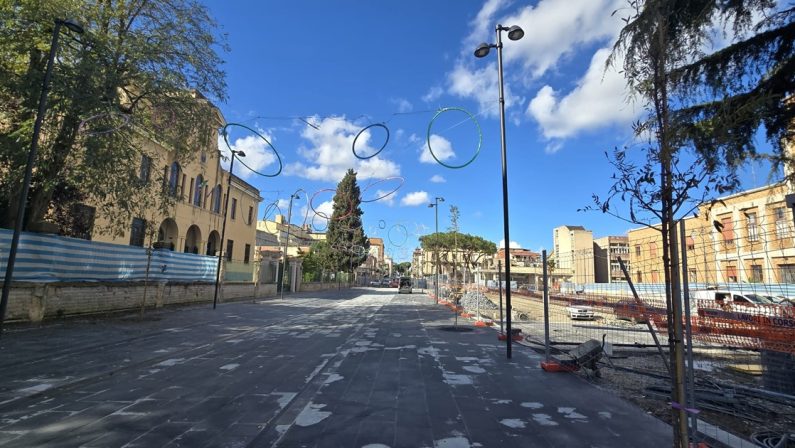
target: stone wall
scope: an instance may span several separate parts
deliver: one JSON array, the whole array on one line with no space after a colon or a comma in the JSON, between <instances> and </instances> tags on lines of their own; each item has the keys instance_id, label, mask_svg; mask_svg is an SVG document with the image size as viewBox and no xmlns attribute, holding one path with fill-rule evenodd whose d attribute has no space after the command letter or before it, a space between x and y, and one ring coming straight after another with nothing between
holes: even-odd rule
<instances>
[{"instance_id":1,"label":"stone wall","mask_svg":"<svg viewBox=\"0 0 795 448\"><path fill-rule=\"evenodd\" d=\"M143 282L107 282L73 283L57 282L55 283L15 283L11 289L5 321L10 322L39 322L45 319L102 313L136 310L140 310L146 293L146 308L158 308L171 305L199 303L212 303L216 286L212 283L174 282L151 282L145 287ZM276 295L276 284L258 284L255 297L255 285L249 282L245 283L225 283L219 292L219 302L272 297Z\"/></svg>"}]
</instances>

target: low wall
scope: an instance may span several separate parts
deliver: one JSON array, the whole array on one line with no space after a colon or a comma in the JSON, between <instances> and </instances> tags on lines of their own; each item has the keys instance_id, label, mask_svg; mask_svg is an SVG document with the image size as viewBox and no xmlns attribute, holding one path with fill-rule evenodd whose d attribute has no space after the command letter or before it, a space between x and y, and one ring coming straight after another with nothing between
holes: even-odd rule
<instances>
[{"instance_id":1,"label":"low wall","mask_svg":"<svg viewBox=\"0 0 795 448\"><path fill-rule=\"evenodd\" d=\"M309 292L326 290L339 288L336 282L316 282L306 283L302 282L299 287L300 292ZM342 287L348 287L348 285L343 282Z\"/></svg>"},{"instance_id":2,"label":"low wall","mask_svg":"<svg viewBox=\"0 0 795 448\"><path fill-rule=\"evenodd\" d=\"M212 283L174 282L149 282L145 289L144 282L99 282L81 283L49 282L47 283L16 283L12 285L6 315L6 322L39 322L45 319L91 314L135 310L140 310L146 289L146 308L158 308L171 305L212 302L216 285ZM276 284L259 284L256 291L254 283L245 283L225 283L219 291L219 302L226 302L244 299L262 298L276 295Z\"/></svg>"}]
</instances>

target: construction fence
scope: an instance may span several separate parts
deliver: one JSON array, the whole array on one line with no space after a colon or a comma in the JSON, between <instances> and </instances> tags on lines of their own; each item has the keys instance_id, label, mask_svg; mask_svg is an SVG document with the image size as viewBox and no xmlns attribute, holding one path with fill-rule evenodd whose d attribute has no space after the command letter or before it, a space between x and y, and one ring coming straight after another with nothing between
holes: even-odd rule
<instances>
[{"instance_id":1,"label":"construction fence","mask_svg":"<svg viewBox=\"0 0 795 448\"><path fill-rule=\"evenodd\" d=\"M708 221L689 219L677 225L673 265L679 278L678 294L684 334L688 403L672 405L687 407L692 441L718 441L728 446L763 446L795 427L795 237L791 217L781 216L781 211L771 211L770 216L746 216ZM500 304L507 320L506 288L511 288L512 326L522 330L521 342L565 361L577 347L587 342L601 348L600 361L580 371L664 419L670 420L672 379L669 342L675 335L669 331L673 301L669 305L665 289L678 282L665 278L662 235L658 228L631 230L626 241L601 250L595 246L573 251L565 256L555 255L542 266L547 278L545 311L544 285L512 274L511 281L456 284L444 281L440 284L440 299L449 299L463 306L453 310L498 324ZM474 294L489 300L470 300Z\"/></svg>"}]
</instances>

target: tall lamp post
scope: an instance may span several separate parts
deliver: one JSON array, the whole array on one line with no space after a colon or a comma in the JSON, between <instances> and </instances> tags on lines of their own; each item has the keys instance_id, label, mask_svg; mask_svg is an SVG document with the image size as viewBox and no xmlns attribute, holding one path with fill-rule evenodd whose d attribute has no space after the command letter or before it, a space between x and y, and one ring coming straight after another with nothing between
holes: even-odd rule
<instances>
[{"instance_id":1,"label":"tall lamp post","mask_svg":"<svg viewBox=\"0 0 795 448\"><path fill-rule=\"evenodd\" d=\"M286 271L288 259L288 252L290 232L291 215L292 207L292 203L293 199L299 200L301 199L297 192L304 191L299 188L296 192L291 195L289 201L288 213L287 222L287 232L285 242L282 266L281 276L279 280L280 284L280 299L283 299L284 291L284 276Z\"/></svg>"},{"instance_id":2,"label":"tall lamp post","mask_svg":"<svg viewBox=\"0 0 795 448\"><path fill-rule=\"evenodd\" d=\"M28 155L22 188L20 194L15 224L11 244L8 255L5 277L3 282L2 295L0 299L0 334L2 334L2 327L9 297L11 285L20 237L24 222L26 208L33 167L35 163L40 133L47 106L47 100L55 57L58 49L58 44L61 28L65 27L74 33L81 34L85 31L82 26L72 19L55 19L50 49L38 105L38 109L33 131L32 139Z\"/></svg>"},{"instance_id":3,"label":"tall lamp post","mask_svg":"<svg viewBox=\"0 0 795 448\"><path fill-rule=\"evenodd\" d=\"M510 254L509 219L507 169L504 91L502 49L502 32L506 30L509 39L515 41L521 39L524 35L524 31L518 26L505 27L499 24L495 28L497 43L493 44L481 43L473 54L479 58L485 57L489 52L491 48L497 48L498 64L499 92L501 139L502 179L503 201L504 235L505 247L504 258L506 281L506 323L507 359L512 358L512 342L511 321Z\"/></svg>"},{"instance_id":4,"label":"tall lamp post","mask_svg":"<svg viewBox=\"0 0 795 448\"><path fill-rule=\"evenodd\" d=\"M434 251L434 255L436 259L435 268L435 295L437 304L439 300L439 269L438 247ZM439 202L444 202L444 197L435 197L434 204L428 204L429 208L435 208L435 231L434 235L437 236L438 232L438 208Z\"/></svg>"},{"instance_id":5,"label":"tall lamp post","mask_svg":"<svg viewBox=\"0 0 795 448\"><path fill-rule=\"evenodd\" d=\"M230 201L231 191L231 182L233 174L233 169L235 156L241 157L245 157L245 153L243 151L235 150L231 150L231 159L227 187L227 192L224 204L224 211L220 244L218 251L218 257L216 277L213 305L213 309L216 309L217 303L220 280L220 276L222 261L224 255L224 241L228 210L228 205ZM230 253L225 255L231 258Z\"/></svg>"}]
</instances>

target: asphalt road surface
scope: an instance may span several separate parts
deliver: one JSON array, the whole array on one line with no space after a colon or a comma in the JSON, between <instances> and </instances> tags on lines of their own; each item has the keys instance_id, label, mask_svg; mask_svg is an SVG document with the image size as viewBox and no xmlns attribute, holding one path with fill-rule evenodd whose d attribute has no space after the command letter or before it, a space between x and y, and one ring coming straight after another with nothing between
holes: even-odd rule
<instances>
[{"instance_id":1,"label":"asphalt road surface","mask_svg":"<svg viewBox=\"0 0 795 448\"><path fill-rule=\"evenodd\" d=\"M291 295L282 300L222 304L215 310L206 306L148 312L143 318L136 316L62 321L38 327L11 327L0 340L0 446L17 447L362 447L373 448L396 447L564 447L671 446L671 428L630 404L572 374L546 373L539 368L540 355L515 344L511 361L505 358L505 342L498 342L494 329L472 327L470 322L460 323L473 331L448 331L453 321L451 312L422 294L397 295L393 289L359 288L348 290Z\"/></svg>"}]
</instances>

